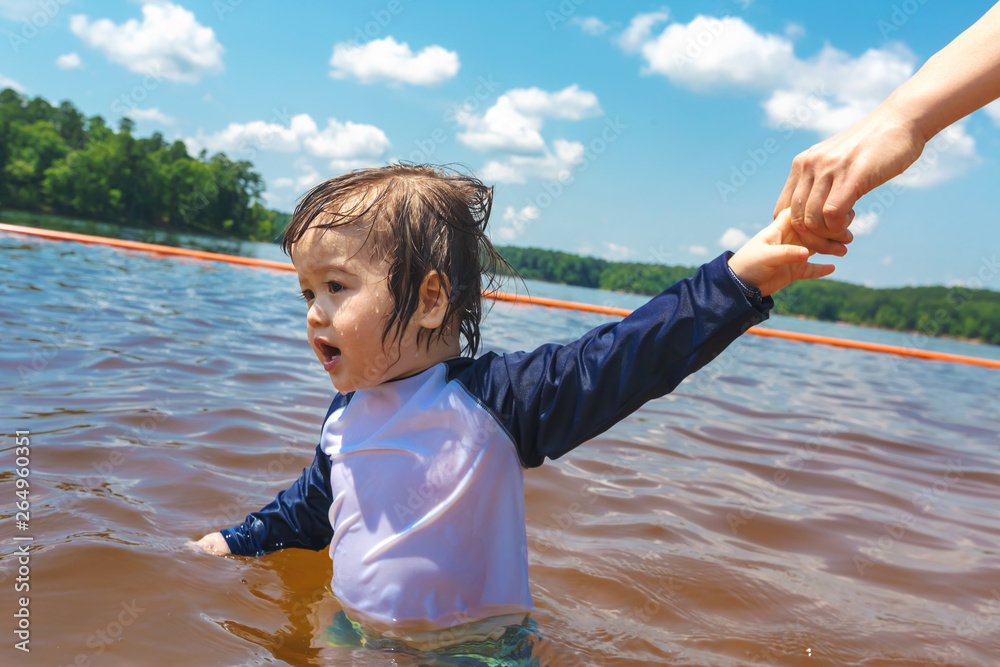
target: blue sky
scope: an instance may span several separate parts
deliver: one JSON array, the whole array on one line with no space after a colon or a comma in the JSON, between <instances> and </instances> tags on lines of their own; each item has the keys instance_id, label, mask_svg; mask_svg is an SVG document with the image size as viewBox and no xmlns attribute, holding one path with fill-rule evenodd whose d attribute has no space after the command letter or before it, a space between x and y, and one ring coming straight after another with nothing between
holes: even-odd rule
<instances>
[{"instance_id":1,"label":"blue sky","mask_svg":"<svg viewBox=\"0 0 1000 667\"><path fill-rule=\"evenodd\" d=\"M244 0L127 2L75 0L0 0L0 84L56 102L69 99L88 115L101 114L115 124L124 112L136 120L139 135L160 131L168 138L254 162L266 180L268 204L287 211L310 185L351 168L402 160L463 163L497 188L492 225L495 242L558 249L614 259L698 265L766 225L794 155L862 116L993 4L983 0L809 3L773 0L656 3L584 0L490 3L446 2L258 3ZM875 286L971 282L1000 290L1000 224L990 193L997 189L1000 125L1000 102L943 133L929 160L859 203L858 237L834 277Z\"/></svg>"}]
</instances>

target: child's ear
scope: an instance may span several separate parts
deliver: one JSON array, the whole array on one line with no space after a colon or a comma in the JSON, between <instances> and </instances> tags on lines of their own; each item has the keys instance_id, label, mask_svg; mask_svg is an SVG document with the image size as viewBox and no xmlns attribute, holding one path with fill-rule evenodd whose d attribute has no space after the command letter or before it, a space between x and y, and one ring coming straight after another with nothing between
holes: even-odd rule
<instances>
[{"instance_id":1,"label":"child's ear","mask_svg":"<svg viewBox=\"0 0 1000 667\"><path fill-rule=\"evenodd\" d=\"M447 277L436 271L430 271L425 277L421 285L419 293L419 306L416 314L417 324L422 327L430 329L436 329L442 326L445 314L448 308L448 299L450 292L450 285Z\"/></svg>"}]
</instances>

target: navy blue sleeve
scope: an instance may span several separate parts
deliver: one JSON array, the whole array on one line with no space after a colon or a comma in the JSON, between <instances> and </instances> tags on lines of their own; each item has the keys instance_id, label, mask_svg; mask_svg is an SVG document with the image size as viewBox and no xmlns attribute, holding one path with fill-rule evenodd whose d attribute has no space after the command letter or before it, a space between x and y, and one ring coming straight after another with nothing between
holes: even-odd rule
<instances>
[{"instance_id":1,"label":"navy blue sleeve","mask_svg":"<svg viewBox=\"0 0 1000 667\"><path fill-rule=\"evenodd\" d=\"M318 444L313 462L291 487L279 493L273 501L259 511L248 514L243 524L220 531L234 555L259 556L286 548L299 548L319 550L328 546L333 536L333 532L328 513L332 503L332 494L330 486L330 459ZM327 413L327 418L343 402L339 393Z\"/></svg>"},{"instance_id":2,"label":"navy blue sleeve","mask_svg":"<svg viewBox=\"0 0 1000 667\"><path fill-rule=\"evenodd\" d=\"M491 411L510 434L526 467L539 466L546 457L554 459L601 433L650 400L671 392L684 378L704 366L753 325L767 319L773 300L742 284L728 268L729 251L700 268L696 275L672 285L621 321L596 327L578 340L565 345L547 344L533 351L499 355L489 353L457 373L457 379Z\"/></svg>"}]
</instances>

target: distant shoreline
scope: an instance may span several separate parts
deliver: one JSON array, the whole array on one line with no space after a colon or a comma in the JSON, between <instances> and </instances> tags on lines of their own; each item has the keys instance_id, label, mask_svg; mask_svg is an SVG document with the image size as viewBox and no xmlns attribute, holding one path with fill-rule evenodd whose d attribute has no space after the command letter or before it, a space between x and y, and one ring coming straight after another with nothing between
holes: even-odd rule
<instances>
[{"instance_id":1,"label":"distant shoreline","mask_svg":"<svg viewBox=\"0 0 1000 667\"><path fill-rule=\"evenodd\" d=\"M831 321L827 320L821 320L817 318L805 315L784 313L780 316L803 320L830 322L837 324L860 327L877 331L885 331L897 333L914 334L920 335L920 331L905 331L887 328L865 323L857 323L840 320ZM930 337L994 347L1000 347L977 338L969 338L945 334L941 334Z\"/></svg>"},{"instance_id":2,"label":"distant shoreline","mask_svg":"<svg viewBox=\"0 0 1000 667\"><path fill-rule=\"evenodd\" d=\"M774 314L864 327L988 345L1000 345L1000 292L986 289L973 289L962 286L935 286L875 288L824 278L819 280L795 282L776 296ZM612 261L537 248L497 246L499 252L523 278L652 297L666 287L695 273L698 268Z\"/></svg>"},{"instance_id":3,"label":"distant shoreline","mask_svg":"<svg viewBox=\"0 0 1000 667\"><path fill-rule=\"evenodd\" d=\"M773 314L800 319L851 325L869 329L919 335L981 345L1000 345L1000 293L989 290L973 290L962 287L931 286L899 288L869 288L854 284L823 279L796 283L778 294ZM508 246L496 247L524 279L649 297L659 293L663 288L695 273L697 268L617 262L556 251ZM5 208L1 208L0 218L43 228L97 225L167 236L200 236L222 245L253 240L200 234L189 231L163 230L147 226L126 227L118 223ZM873 318L866 318L858 303L871 302L869 310L881 317L886 313L910 311L910 317L919 325L911 327L879 325ZM987 334L971 336L952 330L943 330L947 324L956 322L961 317L963 324L981 327ZM969 314L984 314L991 318L986 325ZM181 245L179 238L173 238L170 245ZM844 312L851 313L853 317L838 317Z\"/></svg>"}]
</instances>

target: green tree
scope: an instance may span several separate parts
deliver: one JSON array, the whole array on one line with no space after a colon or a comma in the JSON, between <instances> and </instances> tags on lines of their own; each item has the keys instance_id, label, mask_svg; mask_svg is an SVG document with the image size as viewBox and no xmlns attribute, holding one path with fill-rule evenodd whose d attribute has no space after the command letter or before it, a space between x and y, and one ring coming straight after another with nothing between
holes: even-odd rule
<instances>
[{"instance_id":1,"label":"green tree","mask_svg":"<svg viewBox=\"0 0 1000 667\"><path fill-rule=\"evenodd\" d=\"M37 206L42 183L45 177L45 171L69 152L68 146L52 124L42 121L36 121L30 123L16 122L10 123L6 132L6 152L3 171L4 201L14 206L33 208Z\"/></svg>"},{"instance_id":2,"label":"green tree","mask_svg":"<svg viewBox=\"0 0 1000 667\"><path fill-rule=\"evenodd\" d=\"M123 116L115 132L100 115L86 118L68 101L54 107L39 96L31 100L10 89L0 92L0 204L31 210L50 211L111 221L243 238L270 240L287 223L287 217L268 210L261 202L266 185L249 161L232 161L225 154L190 156L183 142L167 143L159 132L147 138L135 137L135 123Z\"/></svg>"}]
</instances>

